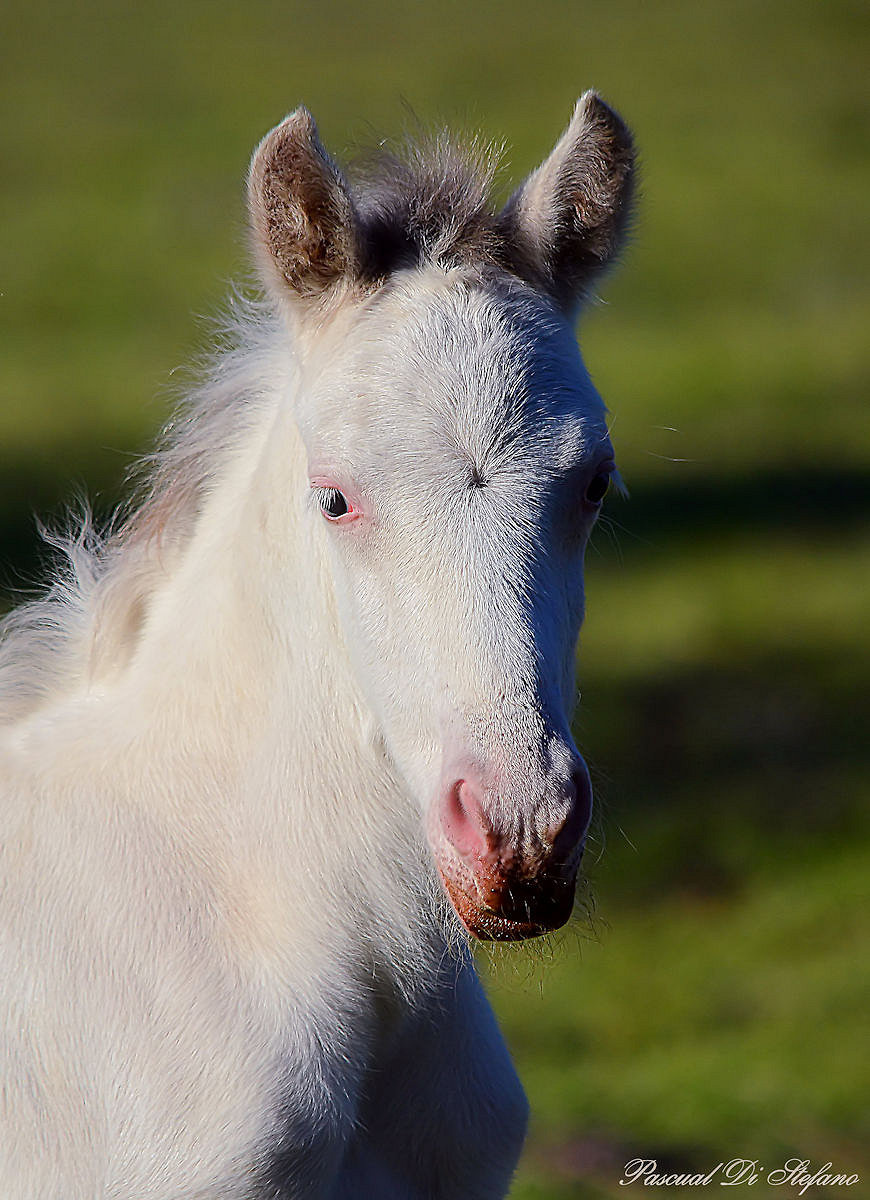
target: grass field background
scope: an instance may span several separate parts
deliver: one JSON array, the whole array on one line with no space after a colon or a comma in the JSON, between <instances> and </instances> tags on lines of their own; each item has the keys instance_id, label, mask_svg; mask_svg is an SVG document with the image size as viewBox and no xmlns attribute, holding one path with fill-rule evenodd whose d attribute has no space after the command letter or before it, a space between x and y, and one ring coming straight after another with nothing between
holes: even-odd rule
<instances>
[{"instance_id":1,"label":"grass field background","mask_svg":"<svg viewBox=\"0 0 870 1200\"><path fill-rule=\"evenodd\" d=\"M492 993L529 1092L535 1117L514 1200L617 1197L622 1163L640 1154L676 1170L705 1169L740 1155L771 1169L793 1155L862 1176L847 1195L870 1194L867 1052L868 850L865 803L870 787L870 290L869 11L861 2L638 2L365 4L153 0L147 5L5 1L0 23L0 548L9 599L39 573L33 512L51 517L79 486L107 513L120 494L126 469L168 415L176 370L204 345L196 316L215 312L230 281L246 272L241 183L253 143L291 107L307 102L334 153L413 124L413 114L506 140L504 191L545 155L584 88L596 85L634 125L643 158L643 191L633 248L580 327L586 362L613 412L613 435L632 500L611 502L588 555L588 616L581 646L579 740L593 767L604 819L590 867L597 916L548 947L499 953L489 966Z\"/></svg>"}]
</instances>

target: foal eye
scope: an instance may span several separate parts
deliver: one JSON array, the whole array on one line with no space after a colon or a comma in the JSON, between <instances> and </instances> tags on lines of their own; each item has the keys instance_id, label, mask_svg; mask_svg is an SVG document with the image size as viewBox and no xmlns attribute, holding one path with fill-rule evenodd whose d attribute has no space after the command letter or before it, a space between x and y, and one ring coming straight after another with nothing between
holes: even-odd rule
<instances>
[{"instance_id":1,"label":"foal eye","mask_svg":"<svg viewBox=\"0 0 870 1200\"><path fill-rule=\"evenodd\" d=\"M592 480L588 486L585 495L585 499L587 503L594 505L600 504L608 490L610 482L610 475L606 473L599 473Z\"/></svg>"},{"instance_id":2,"label":"foal eye","mask_svg":"<svg viewBox=\"0 0 870 1200\"><path fill-rule=\"evenodd\" d=\"M336 520L350 512L350 507L344 495L338 490L334 488L323 488L318 491L318 502L325 517L331 520Z\"/></svg>"}]
</instances>

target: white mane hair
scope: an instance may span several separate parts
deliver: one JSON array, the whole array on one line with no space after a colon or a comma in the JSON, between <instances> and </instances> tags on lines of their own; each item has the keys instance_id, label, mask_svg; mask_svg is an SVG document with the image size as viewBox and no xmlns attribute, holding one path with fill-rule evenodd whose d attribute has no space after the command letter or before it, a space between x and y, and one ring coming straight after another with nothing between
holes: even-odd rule
<instances>
[{"instance_id":1,"label":"white mane hair","mask_svg":"<svg viewBox=\"0 0 870 1200\"><path fill-rule=\"evenodd\" d=\"M153 589L171 570L192 532L204 495L246 434L258 408L281 387L287 367L287 333L270 300L234 293L222 320L214 322L216 349L202 371L202 379L178 405L176 415L164 426L156 449L144 458L133 476L138 482L134 498L118 508L107 530L96 529L87 505L80 516L69 512L68 531L39 528L45 541L55 552L55 567L46 595L20 605L0 620L0 724L33 712L45 699L58 697L77 684L97 681L102 675L119 669L134 642Z\"/></svg>"}]
</instances>

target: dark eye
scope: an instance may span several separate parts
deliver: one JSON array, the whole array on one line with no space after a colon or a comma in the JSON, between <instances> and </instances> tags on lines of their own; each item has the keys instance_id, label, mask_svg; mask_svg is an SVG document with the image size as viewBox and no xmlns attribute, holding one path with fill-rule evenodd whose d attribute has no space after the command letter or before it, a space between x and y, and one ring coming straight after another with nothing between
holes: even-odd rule
<instances>
[{"instance_id":1,"label":"dark eye","mask_svg":"<svg viewBox=\"0 0 870 1200\"><path fill-rule=\"evenodd\" d=\"M586 502L592 505L596 505L600 504L608 490L610 482L610 474L601 472L592 479L587 488L585 495Z\"/></svg>"},{"instance_id":2,"label":"dark eye","mask_svg":"<svg viewBox=\"0 0 870 1200\"><path fill-rule=\"evenodd\" d=\"M334 488L321 488L318 493L318 502L325 516L331 520L336 520L350 512L350 507L344 495L338 490Z\"/></svg>"}]
</instances>

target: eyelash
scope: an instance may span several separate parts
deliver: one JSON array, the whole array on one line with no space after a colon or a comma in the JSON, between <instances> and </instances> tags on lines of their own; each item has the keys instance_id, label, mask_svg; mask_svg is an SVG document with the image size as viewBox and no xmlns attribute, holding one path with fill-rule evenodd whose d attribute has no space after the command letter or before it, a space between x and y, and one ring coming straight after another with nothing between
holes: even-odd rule
<instances>
[{"instance_id":1,"label":"eyelash","mask_svg":"<svg viewBox=\"0 0 870 1200\"><path fill-rule=\"evenodd\" d=\"M341 489L328 481L320 482L311 481L311 487L315 494L315 501L325 519L332 524L348 524L362 515L360 511Z\"/></svg>"},{"instance_id":2,"label":"eyelash","mask_svg":"<svg viewBox=\"0 0 870 1200\"><path fill-rule=\"evenodd\" d=\"M336 488L330 487L317 488L317 502L327 520L336 521L350 513L352 509L343 493Z\"/></svg>"}]
</instances>

